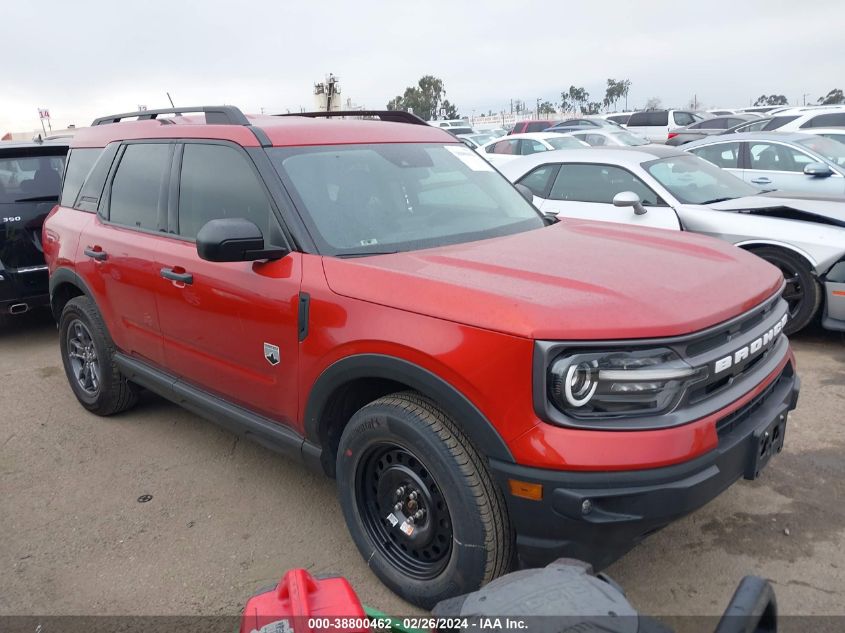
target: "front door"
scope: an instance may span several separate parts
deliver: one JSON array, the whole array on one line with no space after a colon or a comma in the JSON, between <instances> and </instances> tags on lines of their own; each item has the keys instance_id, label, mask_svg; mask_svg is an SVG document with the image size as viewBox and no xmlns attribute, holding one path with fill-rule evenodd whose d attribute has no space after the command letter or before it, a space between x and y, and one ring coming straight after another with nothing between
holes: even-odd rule
<instances>
[{"instance_id":1,"label":"front door","mask_svg":"<svg viewBox=\"0 0 845 633\"><path fill-rule=\"evenodd\" d=\"M286 245L270 197L251 160L241 147L213 142L186 142L177 154L179 186L175 209L171 213L171 233L167 248L159 253L158 301L168 369L190 383L287 425L296 420L298 343L297 320L301 272L301 255L295 252L273 262L209 262L199 258L194 241L198 232L210 219L243 218L253 221L263 232L268 247Z\"/></svg>"},{"instance_id":2,"label":"front door","mask_svg":"<svg viewBox=\"0 0 845 633\"><path fill-rule=\"evenodd\" d=\"M560 167L546 199L542 201L541 210L546 213L552 212L567 217L573 217L591 220L617 222L647 227L680 230L680 223L674 210L670 207L643 181L627 170L614 165L581 163L564 164ZM639 195L647 213L638 216L631 207L617 207L613 205L614 195L630 190Z\"/></svg>"}]
</instances>

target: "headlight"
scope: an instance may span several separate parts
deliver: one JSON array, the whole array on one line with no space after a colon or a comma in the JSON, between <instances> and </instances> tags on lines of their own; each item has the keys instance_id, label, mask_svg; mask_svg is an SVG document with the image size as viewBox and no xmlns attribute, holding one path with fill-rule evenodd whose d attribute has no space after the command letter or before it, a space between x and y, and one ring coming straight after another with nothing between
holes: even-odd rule
<instances>
[{"instance_id":1,"label":"headlight","mask_svg":"<svg viewBox=\"0 0 845 633\"><path fill-rule=\"evenodd\" d=\"M579 418L604 418L661 413L672 410L689 386L706 378L707 368L692 368L670 349L660 349L579 353L564 353L553 360L548 369L547 385L549 399L562 413Z\"/></svg>"}]
</instances>

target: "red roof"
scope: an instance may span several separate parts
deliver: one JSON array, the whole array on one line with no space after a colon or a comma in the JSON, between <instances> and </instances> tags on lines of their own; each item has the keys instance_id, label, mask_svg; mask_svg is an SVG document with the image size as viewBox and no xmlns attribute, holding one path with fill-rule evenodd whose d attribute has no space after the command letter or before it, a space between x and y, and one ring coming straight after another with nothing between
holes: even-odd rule
<instances>
[{"instance_id":1,"label":"red roof","mask_svg":"<svg viewBox=\"0 0 845 633\"><path fill-rule=\"evenodd\" d=\"M262 129L275 146L293 146L374 143L451 143L458 142L454 136L434 126L366 120L342 119L325 119L291 116L276 117L263 115L247 116L254 126ZM169 119L130 121L100 125L79 130L71 142L71 147L102 147L113 141L123 140L160 138L165 139L179 138L228 140L246 147L259 147L260 143L249 127L238 125L206 125L201 117L176 117Z\"/></svg>"}]
</instances>

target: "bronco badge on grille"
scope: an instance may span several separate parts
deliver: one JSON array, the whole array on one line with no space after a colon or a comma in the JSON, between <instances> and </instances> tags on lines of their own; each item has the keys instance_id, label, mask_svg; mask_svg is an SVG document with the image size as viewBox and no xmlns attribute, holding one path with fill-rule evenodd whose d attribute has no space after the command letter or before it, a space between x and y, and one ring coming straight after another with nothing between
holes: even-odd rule
<instances>
[{"instance_id":1,"label":"bronco badge on grille","mask_svg":"<svg viewBox=\"0 0 845 633\"><path fill-rule=\"evenodd\" d=\"M784 314L782 318L771 328L762 335L729 355L715 361L714 366L714 375L722 372L746 360L753 358L763 351L771 347L779 336L788 320L788 315Z\"/></svg>"}]
</instances>

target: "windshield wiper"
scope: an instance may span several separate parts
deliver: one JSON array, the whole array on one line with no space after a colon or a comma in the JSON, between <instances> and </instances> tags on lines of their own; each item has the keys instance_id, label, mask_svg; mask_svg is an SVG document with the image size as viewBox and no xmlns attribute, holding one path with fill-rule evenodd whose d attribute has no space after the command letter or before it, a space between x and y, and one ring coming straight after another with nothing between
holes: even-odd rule
<instances>
[{"instance_id":1,"label":"windshield wiper","mask_svg":"<svg viewBox=\"0 0 845 633\"><path fill-rule=\"evenodd\" d=\"M352 258L379 255L395 254L399 251L393 250L391 251L370 251L358 252L346 253L338 254L337 257L342 258Z\"/></svg>"},{"instance_id":2,"label":"windshield wiper","mask_svg":"<svg viewBox=\"0 0 845 633\"><path fill-rule=\"evenodd\" d=\"M723 197L719 198L716 198L698 203L704 205L717 203L726 201L733 200L736 198L734 197Z\"/></svg>"},{"instance_id":3,"label":"windshield wiper","mask_svg":"<svg viewBox=\"0 0 845 633\"><path fill-rule=\"evenodd\" d=\"M15 202L29 202L52 201L58 201L58 196L54 195L46 195L42 196L35 196L26 198L16 199Z\"/></svg>"}]
</instances>

